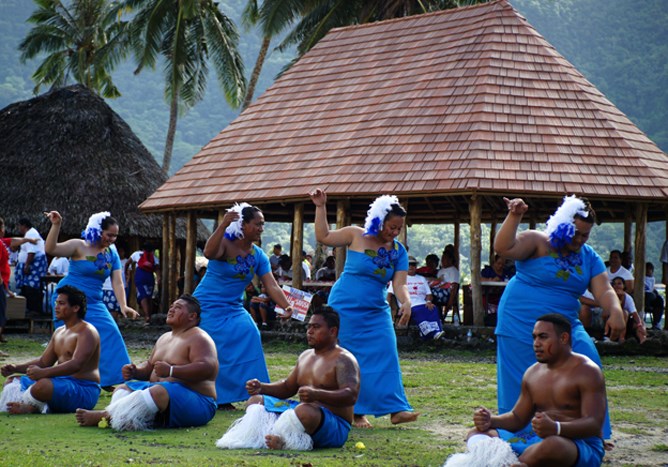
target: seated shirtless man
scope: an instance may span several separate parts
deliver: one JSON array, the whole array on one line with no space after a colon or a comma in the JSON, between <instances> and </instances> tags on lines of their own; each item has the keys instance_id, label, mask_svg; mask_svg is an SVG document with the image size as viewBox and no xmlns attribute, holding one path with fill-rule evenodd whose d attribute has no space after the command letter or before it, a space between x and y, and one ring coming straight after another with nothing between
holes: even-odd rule
<instances>
[{"instance_id":1,"label":"seated shirtless man","mask_svg":"<svg viewBox=\"0 0 668 467\"><path fill-rule=\"evenodd\" d=\"M216 409L215 382L218 370L217 352L213 341L208 334L198 327L200 320L200 305L196 298L185 293L171 305L165 321L173 330L164 334L157 341L148 361L140 365L128 364L122 368L123 377L126 381L134 379L138 380L119 385L112 395L111 403L105 410L93 411L81 409L76 411L76 419L81 426L97 426L104 418L115 430L145 430L162 427L176 428L205 425L214 417Z\"/></svg>"},{"instance_id":2,"label":"seated shirtless man","mask_svg":"<svg viewBox=\"0 0 668 467\"><path fill-rule=\"evenodd\" d=\"M21 364L8 364L1 368L2 375L8 377L0 401L0 411L7 411L12 414L37 413L72 413L79 407L93 408L97 403L100 392L100 380L99 369L100 341L99 334L93 326L83 320L86 313L86 298L83 292L71 286L65 286L58 289L55 310L56 317L64 322L63 326L57 328L40 358ZM26 376L10 377L15 373L25 373Z\"/></svg>"},{"instance_id":3,"label":"seated shirtless man","mask_svg":"<svg viewBox=\"0 0 668 467\"><path fill-rule=\"evenodd\" d=\"M471 454L477 451L476 445L480 446L479 454L488 455L490 451L489 446L483 447L490 437L499 437L508 442L513 451L519 456L519 465L536 466L600 466L604 455L604 443L602 437L602 428L605 416L606 394L604 377L599 367L586 356L572 352L570 321L558 314L550 314L539 317L533 329L534 350L537 362L526 370L522 383L521 394L512 411L495 417L485 408L476 409L473 417L475 428L469 433L467 443Z\"/></svg>"},{"instance_id":4,"label":"seated shirtless man","mask_svg":"<svg viewBox=\"0 0 668 467\"><path fill-rule=\"evenodd\" d=\"M307 340L311 349L304 351L299 357L296 365L286 380L275 383L263 383L255 379L246 382L246 389L252 397L247 401L247 414L235 422L216 445L221 448L256 448L307 450L320 447L341 447L346 442L353 418L353 408L358 396L360 380L359 367L355 358L351 353L337 345L339 324L339 315L329 307L322 307L313 313L307 327ZM299 401L283 400L298 394Z\"/></svg>"}]
</instances>

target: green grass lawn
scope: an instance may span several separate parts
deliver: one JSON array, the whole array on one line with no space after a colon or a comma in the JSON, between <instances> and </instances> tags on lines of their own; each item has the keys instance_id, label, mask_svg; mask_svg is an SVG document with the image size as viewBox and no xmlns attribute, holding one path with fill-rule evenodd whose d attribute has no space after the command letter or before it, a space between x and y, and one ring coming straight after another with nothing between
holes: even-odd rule
<instances>
[{"instance_id":1,"label":"green grass lawn","mask_svg":"<svg viewBox=\"0 0 668 467\"><path fill-rule=\"evenodd\" d=\"M370 419L375 426L372 430L353 429L343 449L329 449L303 453L286 451L248 450L226 451L215 448L215 442L243 411L219 412L206 427L177 430L160 430L139 433L115 432L111 429L83 428L77 425L73 415L36 415L14 416L0 414L0 465L16 466L67 465L184 464L190 465L279 466L337 466L360 465L386 466L405 465L434 466L442 465L447 456L464 448L462 439L469 426L473 409L479 405L495 408L496 384L493 354L442 350L435 354L425 352L400 354L408 400L421 415L418 422L403 426L391 426L388 417ZM668 359L648 357L607 357L604 361L614 428L632 435L642 435L658 425L657 420L668 421ZM286 377L303 346L271 343L264 347L272 380ZM39 341L10 336L10 343L1 348L13 356L3 359L1 363L23 361L41 354L42 347ZM131 354L135 361L146 359L150 348L130 348ZM649 448L663 455L668 449L663 441ZM103 392L97 407L102 408L110 402L110 394ZM361 440L367 448L361 450L353 447Z\"/></svg>"}]
</instances>

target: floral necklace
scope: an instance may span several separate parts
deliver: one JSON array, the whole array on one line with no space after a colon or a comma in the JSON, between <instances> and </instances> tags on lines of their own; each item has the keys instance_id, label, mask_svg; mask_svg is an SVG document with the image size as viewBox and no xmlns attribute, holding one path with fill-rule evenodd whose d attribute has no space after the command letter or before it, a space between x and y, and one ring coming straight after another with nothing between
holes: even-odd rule
<instances>
[{"instance_id":1,"label":"floral necklace","mask_svg":"<svg viewBox=\"0 0 668 467\"><path fill-rule=\"evenodd\" d=\"M104 274L105 270L111 269L111 262L112 258L111 251L107 248L95 256L90 255L85 257L87 260L92 261L97 269L96 274Z\"/></svg>"},{"instance_id":2,"label":"floral necklace","mask_svg":"<svg viewBox=\"0 0 668 467\"><path fill-rule=\"evenodd\" d=\"M562 254L561 249L549 255L555 259L558 269L556 276L566 281L568 280L571 274L575 273L582 276L582 262L581 249L574 252L570 252L566 255Z\"/></svg>"},{"instance_id":3,"label":"floral necklace","mask_svg":"<svg viewBox=\"0 0 668 467\"><path fill-rule=\"evenodd\" d=\"M393 242L393 245L389 250L382 246L377 250L365 249L365 254L371 257L373 262L377 267L374 271L374 274L378 274L385 278L388 269L394 268L398 257L398 246L397 242Z\"/></svg>"},{"instance_id":4,"label":"floral necklace","mask_svg":"<svg viewBox=\"0 0 668 467\"><path fill-rule=\"evenodd\" d=\"M254 275L254 268L257 263L255 252L254 248L252 248L249 254L245 257L239 255L234 258L229 258L226 260L229 265L230 263L233 267L233 269L238 273L231 277L241 279L245 279L248 274Z\"/></svg>"}]
</instances>

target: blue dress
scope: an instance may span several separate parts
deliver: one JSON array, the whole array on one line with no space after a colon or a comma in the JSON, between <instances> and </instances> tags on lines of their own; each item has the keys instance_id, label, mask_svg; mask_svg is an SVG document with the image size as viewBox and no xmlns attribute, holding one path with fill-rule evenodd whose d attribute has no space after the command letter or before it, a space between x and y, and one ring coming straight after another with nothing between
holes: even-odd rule
<instances>
[{"instance_id":1,"label":"blue dress","mask_svg":"<svg viewBox=\"0 0 668 467\"><path fill-rule=\"evenodd\" d=\"M569 319L572 327L572 348L574 352L584 354L601 367L601 361L596 348L578 318L580 305L579 298L588 287L591 279L606 270L603 262L597 253L589 246L585 244L578 252L565 257L560 257L556 254L516 262L517 273L509 282L501 299L498 310L498 323L496 328L497 348L498 413L510 412L519 398L522 377L527 368L536 362L533 346L532 333L537 318L548 313L558 313ZM604 427L604 435L607 440L611 432L609 418L607 412Z\"/></svg>"},{"instance_id":2,"label":"blue dress","mask_svg":"<svg viewBox=\"0 0 668 467\"><path fill-rule=\"evenodd\" d=\"M239 256L225 260L210 260L204 277L195 290L194 295L201 303L201 320L200 327L212 337L216 345L219 364L219 370L216 382L217 404L224 404L245 400L249 397L245 387L246 381L255 378L263 382L270 382L264 356L260 334L251 316L243 306L243 299L245 288L255 275L262 276L271 271L269 260L265 253L254 244L252 252L245 257Z\"/></svg>"},{"instance_id":3,"label":"blue dress","mask_svg":"<svg viewBox=\"0 0 668 467\"><path fill-rule=\"evenodd\" d=\"M56 289L69 284L85 293L87 301L87 309L85 320L96 328L100 337L100 357L99 368L102 387L123 383L121 370L124 365L131 363L124 341L117 325L103 301L103 284L113 271L119 270L121 266L120 259L114 246L95 257L91 256L81 260L69 260L69 274L59 282ZM54 326L62 325L62 321L55 319ZM54 293L54 302L57 295Z\"/></svg>"},{"instance_id":4,"label":"blue dress","mask_svg":"<svg viewBox=\"0 0 668 467\"><path fill-rule=\"evenodd\" d=\"M331 290L328 303L340 316L339 344L353 354L359 363L361 374L360 393L354 409L355 414L380 416L401 411L411 411L412 407L408 403L403 386L394 329L389 305L386 300L387 292L387 284L393 277L395 271L408 271L408 259L405 247L395 240L393 249L388 251L382 247L377 251L368 250L364 253L348 250L344 271Z\"/></svg>"}]
</instances>

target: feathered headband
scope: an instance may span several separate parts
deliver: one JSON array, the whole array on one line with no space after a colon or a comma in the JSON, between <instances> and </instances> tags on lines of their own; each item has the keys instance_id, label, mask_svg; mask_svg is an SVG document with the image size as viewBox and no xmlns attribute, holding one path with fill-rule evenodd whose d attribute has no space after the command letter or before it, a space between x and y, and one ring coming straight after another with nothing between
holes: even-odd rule
<instances>
[{"instance_id":1,"label":"feathered headband","mask_svg":"<svg viewBox=\"0 0 668 467\"><path fill-rule=\"evenodd\" d=\"M574 218L576 214L586 219L589 214L583 201L574 195L570 196L565 196L562 204L548 220L546 223L546 233L548 234L551 246L556 249L559 250L571 242L575 233L575 229Z\"/></svg>"},{"instance_id":2,"label":"feathered headband","mask_svg":"<svg viewBox=\"0 0 668 467\"><path fill-rule=\"evenodd\" d=\"M104 219L111 216L110 212L104 211L102 212L96 213L90 216L88 223L84 231L83 230L81 235L88 243L93 244L100 242L102 230L101 224Z\"/></svg>"},{"instance_id":3,"label":"feathered headband","mask_svg":"<svg viewBox=\"0 0 668 467\"><path fill-rule=\"evenodd\" d=\"M243 202L241 204L235 203L236 204L229 209L228 208L228 212L232 211L238 213L239 218L228 226L225 231L224 237L230 240L234 240L245 237L242 230L243 217L242 219L242 210L247 207L251 206L250 204Z\"/></svg>"},{"instance_id":4,"label":"feathered headband","mask_svg":"<svg viewBox=\"0 0 668 467\"><path fill-rule=\"evenodd\" d=\"M384 219L390 211L393 204L399 204L398 198L393 195L382 195L370 204L370 208L367 212L364 229L365 229L364 235L377 235L382 230Z\"/></svg>"}]
</instances>

